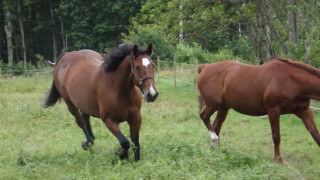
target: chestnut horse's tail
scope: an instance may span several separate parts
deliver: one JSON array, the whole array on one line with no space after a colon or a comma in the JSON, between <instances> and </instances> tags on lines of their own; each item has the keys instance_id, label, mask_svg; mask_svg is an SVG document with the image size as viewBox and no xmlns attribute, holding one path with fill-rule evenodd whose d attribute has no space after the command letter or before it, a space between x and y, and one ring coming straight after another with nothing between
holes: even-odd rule
<instances>
[{"instance_id":1,"label":"chestnut horse's tail","mask_svg":"<svg viewBox=\"0 0 320 180\"><path fill-rule=\"evenodd\" d=\"M199 109L199 115L202 114L204 108L206 104L205 103L201 95L198 95Z\"/></svg>"},{"instance_id":2,"label":"chestnut horse's tail","mask_svg":"<svg viewBox=\"0 0 320 180\"><path fill-rule=\"evenodd\" d=\"M198 74L200 74L202 70L205 66L205 64L201 65L200 65L198 69Z\"/></svg>"}]
</instances>

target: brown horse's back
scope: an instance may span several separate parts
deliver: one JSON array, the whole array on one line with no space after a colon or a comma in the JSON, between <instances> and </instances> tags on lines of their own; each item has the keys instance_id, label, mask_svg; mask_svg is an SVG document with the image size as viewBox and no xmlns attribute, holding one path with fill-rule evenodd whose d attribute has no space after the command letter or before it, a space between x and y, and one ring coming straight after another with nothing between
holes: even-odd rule
<instances>
[{"instance_id":1,"label":"brown horse's back","mask_svg":"<svg viewBox=\"0 0 320 180\"><path fill-rule=\"evenodd\" d=\"M101 70L102 69L98 67L103 63L101 55L91 50L82 50L70 52L65 54L58 63L54 73L55 85L62 97L67 103L71 103L80 109L95 117L99 117L99 110L96 98L96 92L99 85L97 79L98 75Z\"/></svg>"}]
</instances>

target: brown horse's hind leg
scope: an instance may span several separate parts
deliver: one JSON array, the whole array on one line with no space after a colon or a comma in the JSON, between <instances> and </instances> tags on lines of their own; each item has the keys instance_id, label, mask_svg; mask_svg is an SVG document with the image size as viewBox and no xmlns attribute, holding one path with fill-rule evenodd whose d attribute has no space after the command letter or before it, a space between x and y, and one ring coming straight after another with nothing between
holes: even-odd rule
<instances>
[{"instance_id":1,"label":"brown horse's hind leg","mask_svg":"<svg viewBox=\"0 0 320 180\"><path fill-rule=\"evenodd\" d=\"M268 115L271 127L272 132L272 136L274 144L274 160L278 160L283 164L287 163L281 158L280 153L280 133L279 124L280 114L280 110L277 108L273 108L268 111Z\"/></svg>"},{"instance_id":2,"label":"brown horse's hind leg","mask_svg":"<svg viewBox=\"0 0 320 180\"><path fill-rule=\"evenodd\" d=\"M81 114L83 119L85 123L85 127L86 127L92 141L92 145L94 142L95 136L93 134L90 122L90 116L88 114L84 113L81 111Z\"/></svg>"},{"instance_id":3,"label":"brown horse's hind leg","mask_svg":"<svg viewBox=\"0 0 320 180\"><path fill-rule=\"evenodd\" d=\"M130 132L131 140L133 144L133 148L135 159L135 161L139 161L140 159L140 148L139 137L139 133L141 125L141 115L139 110L138 113L134 119L128 120L128 123L130 128Z\"/></svg>"},{"instance_id":4,"label":"brown horse's hind leg","mask_svg":"<svg viewBox=\"0 0 320 180\"><path fill-rule=\"evenodd\" d=\"M314 116L310 108L309 108L305 110L297 113L296 114L303 122L305 126L311 135L318 145L320 148L320 136L315 124L314 120Z\"/></svg>"},{"instance_id":5,"label":"brown horse's hind leg","mask_svg":"<svg viewBox=\"0 0 320 180\"><path fill-rule=\"evenodd\" d=\"M83 131L85 135L87 140L83 142L82 143L82 148L85 150L93 144L93 140L90 136L88 130L86 126L85 120L83 118L80 114L79 110L71 103L67 103L68 108L70 112L75 118L78 125Z\"/></svg>"},{"instance_id":6,"label":"brown horse's hind leg","mask_svg":"<svg viewBox=\"0 0 320 180\"><path fill-rule=\"evenodd\" d=\"M121 160L122 159L128 159L128 149L130 148L130 144L128 140L122 133L119 127L119 123L117 122L115 122L111 119L106 119L104 121L108 129L112 132L114 136L116 136L123 150L118 154Z\"/></svg>"}]
</instances>

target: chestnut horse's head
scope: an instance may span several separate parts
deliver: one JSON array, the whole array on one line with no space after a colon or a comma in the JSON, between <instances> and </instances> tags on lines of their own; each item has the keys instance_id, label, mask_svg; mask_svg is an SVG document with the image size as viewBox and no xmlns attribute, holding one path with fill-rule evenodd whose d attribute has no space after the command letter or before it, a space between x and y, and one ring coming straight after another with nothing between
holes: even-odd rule
<instances>
[{"instance_id":1,"label":"chestnut horse's head","mask_svg":"<svg viewBox=\"0 0 320 180\"><path fill-rule=\"evenodd\" d=\"M131 64L131 70L133 77L134 84L138 87L144 95L144 99L145 98L147 102L153 102L158 96L158 92L155 85L154 78L154 69L155 65L153 61L152 61L150 57L152 54L152 44L149 44L147 48L143 51L139 50L137 45L134 45L132 51L131 60L130 58Z\"/></svg>"}]
</instances>

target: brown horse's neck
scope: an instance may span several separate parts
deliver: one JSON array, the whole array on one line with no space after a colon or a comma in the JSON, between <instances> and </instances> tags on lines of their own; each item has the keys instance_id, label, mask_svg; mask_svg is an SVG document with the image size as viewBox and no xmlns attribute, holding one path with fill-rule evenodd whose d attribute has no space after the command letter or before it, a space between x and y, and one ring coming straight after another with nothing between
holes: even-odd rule
<instances>
[{"instance_id":1,"label":"brown horse's neck","mask_svg":"<svg viewBox=\"0 0 320 180\"><path fill-rule=\"evenodd\" d=\"M119 90L119 93L123 93L127 95L128 96L133 89L134 87L134 83L133 83L131 70L130 57L128 56L127 55L126 59L122 62L114 73L115 77L118 80L115 80L114 85L115 87L116 85Z\"/></svg>"}]
</instances>

